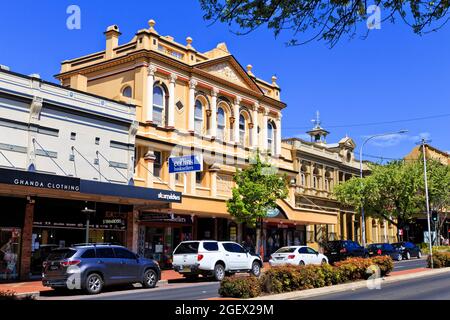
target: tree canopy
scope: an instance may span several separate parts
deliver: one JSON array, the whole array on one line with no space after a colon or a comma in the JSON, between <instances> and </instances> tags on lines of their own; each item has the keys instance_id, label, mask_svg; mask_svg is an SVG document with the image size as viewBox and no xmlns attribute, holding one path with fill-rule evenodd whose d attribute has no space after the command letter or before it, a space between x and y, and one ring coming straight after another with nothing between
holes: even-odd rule
<instances>
[{"instance_id":1,"label":"tree canopy","mask_svg":"<svg viewBox=\"0 0 450 320\"><path fill-rule=\"evenodd\" d=\"M227 201L227 206L228 212L240 222L244 222L254 227L259 220L266 217L268 210L276 208L276 200L287 198L288 192L286 178L279 175L271 169L271 165L262 161L259 152L257 152L255 158L248 167L242 170L238 170L234 176L234 180L237 186L232 189L232 198Z\"/></svg>"},{"instance_id":2,"label":"tree canopy","mask_svg":"<svg viewBox=\"0 0 450 320\"><path fill-rule=\"evenodd\" d=\"M369 26L375 9L380 13L381 18L380 22L388 21L394 23L397 19L410 27L415 34L422 34L437 30L444 26L448 20L447 14L450 6L450 1L394 0L376 0L372 1L360 0L200 0L201 6L205 13L203 19L211 21L218 21L237 26L239 30L234 32L238 34L248 34L263 25L267 25L277 37L284 29L292 32L292 37L288 44L293 45L299 45L315 39L327 41L333 47L345 33L351 37L357 35L357 27L362 25ZM369 28L363 34L367 36ZM299 34L303 34L303 38L299 39Z\"/></svg>"},{"instance_id":3,"label":"tree canopy","mask_svg":"<svg viewBox=\"0 0 450 320\"><path fill-rule=\"evenodd\" d=\"M352 207L359 212L363 206L366 214L375 218L383 218L400 227L405 223L411 221L417 214L425 212L426 207L423 162L419 161L408 162L397 161L384 165L371 165L371 175L363 178L353 178L335 188L334 193L338 201ZM442 210L450 205L450 168L432 159L428 164L429 197L431 208L437 210Z\"/></svg>"}]
</instances>

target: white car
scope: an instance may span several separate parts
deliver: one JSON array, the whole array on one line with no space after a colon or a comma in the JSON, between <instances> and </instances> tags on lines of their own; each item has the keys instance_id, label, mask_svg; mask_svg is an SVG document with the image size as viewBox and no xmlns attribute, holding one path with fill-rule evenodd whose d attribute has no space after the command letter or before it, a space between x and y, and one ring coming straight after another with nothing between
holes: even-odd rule
<instances>
[{"instance_id":1,"label":"white car","mask_svg":"<svg viewBox=\"0 0 450 320\"><path fill-rule=\"evenodd\" d=\"M188 278L194 278L201 274L204 276L212 276L216 281L222 281L226 274L232 274L240 272L248 272L257 277L260 275L263 264L260 257L249 252L240 245L234 242L221 242L209 240L203 240L201 241L189 241L181 242L175 249L173 255L173 269Z\"/></svg>"},{"instance_id":2,"label":"white car","mask_svg":"<svg viewBox=\"0 0 450 320\"><path fill-rule=\"evenodd\" d=\"M328 263L328 258L324 255L307 246L292 246L288 247L283 247L279 249L271 255L269 262L270 266L276 266L289 264L292 265L307 265L314 264L319 265Z\"/></svg>"}]
</instances>

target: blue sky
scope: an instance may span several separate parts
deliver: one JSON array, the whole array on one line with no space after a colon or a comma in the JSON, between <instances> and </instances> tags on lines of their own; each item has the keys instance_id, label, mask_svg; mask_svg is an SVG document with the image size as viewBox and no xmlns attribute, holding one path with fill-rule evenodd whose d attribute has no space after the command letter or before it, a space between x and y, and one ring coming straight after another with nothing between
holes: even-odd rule
<instances>
[{"instance_id":1,"label":"blue sky","mask_svg":"<svg viewBox=\"0 0 450 320\"><path fill-rule=\"evenodd\" d=\"M285 47L285 41L289 39L289 33L284 33L278 39L264 27L246 36L238 36L230 32L228 25L217 23L211 26L202 19L202 12L198 0L169 1L135 0L110 2L77 0L60 1L10 1L3 3L0 15L0 37L2 44L0 51L0 64L9 65L13 71L27 74L38 73L46 80L55 81L53 75L59 72L60 61L103 50L105 45L103 33L109 25L118 24L122 33L120 43L128 42L137 30L147 27L147 21L152 18L156 21L156 29L161 35L173 35L176 41L184 43L187 36L194 38L193 45L198 51L208 51L220 42L226 42L230 51L243 65L252 64L254 75L269 81L272 75L276 73L282 92L282 100L288 104L283 117L283 137L302 136L311 126L316 110L320 110L323 126L332 132L327 141L336 142L347 134L359 144L366 137L374 134L408 129L409 133L401 136L395 135L373 141L365 150L365 154L388 158L400 158L413 148L422 135L433 140L432 144L441 150L450 151L450 116L432 119L380 125L364 125L375 123L450 114L449 104L450 100L450 25L435 33L420 37L414 34L403 24L382 23L381 30L374 30L366 40L345 38L331 50L324 42L313 42L299 47ZM66 28L67 6L75 4L81 8L81 30L70 30Z\"/></svg>"}]
</instances>

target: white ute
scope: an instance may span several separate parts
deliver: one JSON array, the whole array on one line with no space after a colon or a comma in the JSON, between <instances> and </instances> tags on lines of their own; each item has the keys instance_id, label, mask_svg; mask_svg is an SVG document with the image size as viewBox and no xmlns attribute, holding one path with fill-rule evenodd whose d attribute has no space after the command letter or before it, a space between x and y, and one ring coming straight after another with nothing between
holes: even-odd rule
<instances>
[{"instance_id":1,"label":"white ute","mask_svg":"<svg viewBox=\"0 0 450 320\"><path fill-rule=\"evenodd\" d=\"M208 240L190 241L181 242L175 249L173 255L173 269L188 278L194 278L201 274L201 275L214 278L215 280L220 281L228 274L232 274L240 272L247 272L257 277L260 275L263 264L260 257L249 252L240 245L234 242L225 241L223 242Z\"/></svg>"}]
</instances>

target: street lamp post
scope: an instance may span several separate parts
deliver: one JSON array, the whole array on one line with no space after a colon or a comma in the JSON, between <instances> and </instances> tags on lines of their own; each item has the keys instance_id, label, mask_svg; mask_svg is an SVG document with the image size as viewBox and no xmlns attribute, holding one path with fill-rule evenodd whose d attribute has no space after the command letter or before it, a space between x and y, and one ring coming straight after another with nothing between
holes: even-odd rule
<instances>
[{"instance_id":1,"label":"street lamp post","mask_svg":"<svg viewBox=\"0 0 450 320\"><path fill-rule=\"evenodd\" d=\"M97 211L93 209L89 209L87 206L82 210L80 211L85 214L86 214L86 224L85 239L85 243L89 243L89 237L90 219L90 214L95 212Z\"/></svg>"},{"instance_id":2,"label":"street lamp post","mask_svg":"<svg viewBox=\"0 0 450 320\"><path fill-rule=\"evenodd\" d=\"M361 146L360 151L360 178L363 179L363 149L366 144L371 140L379 137L392 135L395 134L404 134L408 132L407 130L401 130L401 131L389 133L377 134L369 137L365 140ZM362 245L365 249L366 245L366 235L365 218L364 203L362 198L361 203L361 207L362 229ZM362 179L361 182L362 184Z\"/></svg>"},{"instance_id":3,"label":"street lamp post","mask_svg":"<svg viewBox=\"0 0 450 320\"><path fill-rule=\"evenodd\" d=\"M433 260L432 243L432 239L430 217L430 213L429 192L428 187L427 166L426 147L427 141L423 138L421 143L423 148L424 171L425 189L426 199L427 221L428 226L429 244L430 257L431 267L433 270Z\"/></svg>"}]
</instances>

